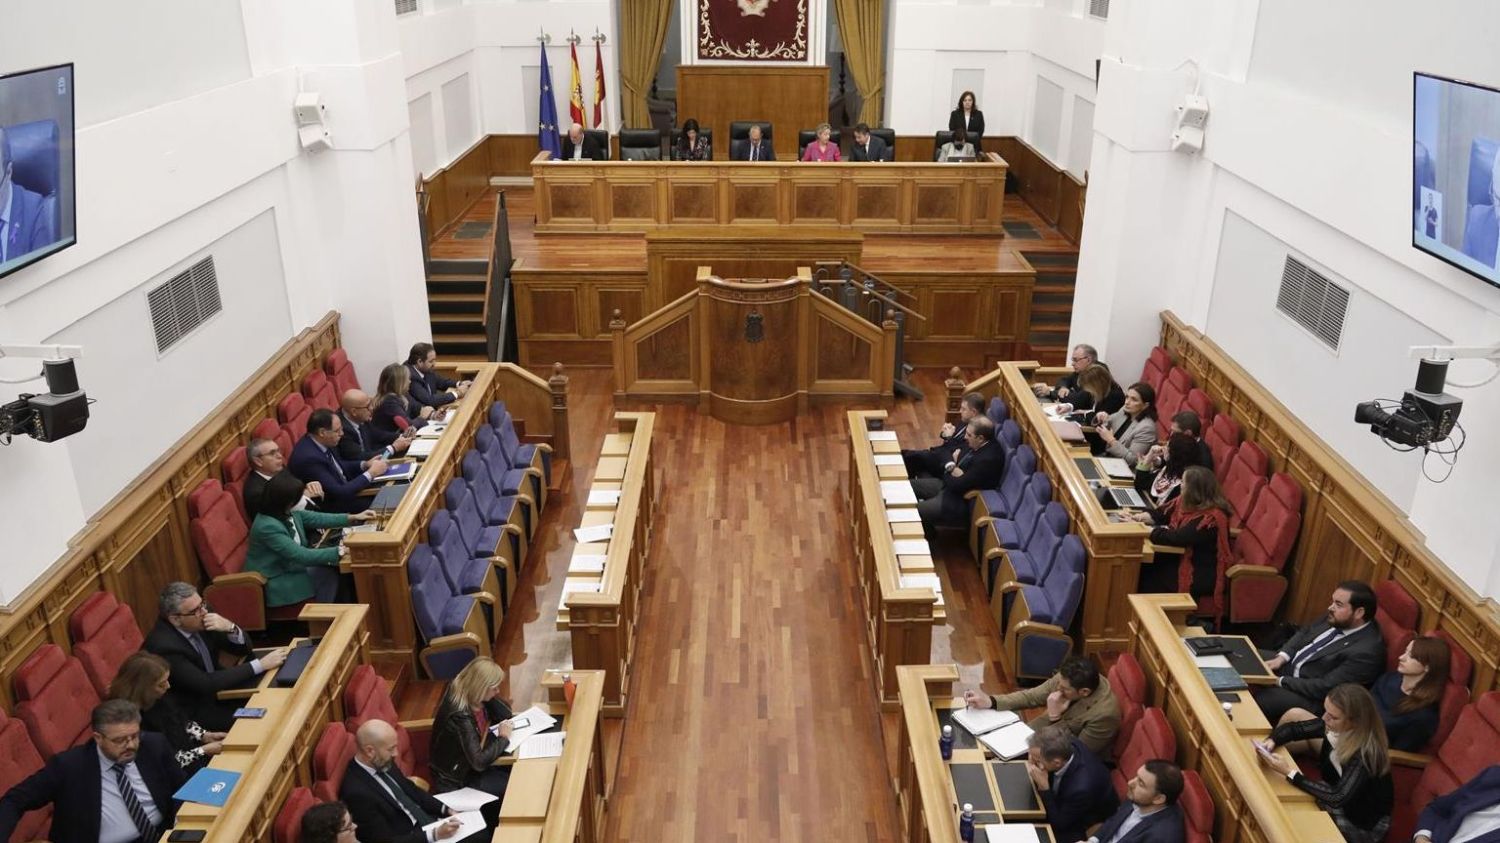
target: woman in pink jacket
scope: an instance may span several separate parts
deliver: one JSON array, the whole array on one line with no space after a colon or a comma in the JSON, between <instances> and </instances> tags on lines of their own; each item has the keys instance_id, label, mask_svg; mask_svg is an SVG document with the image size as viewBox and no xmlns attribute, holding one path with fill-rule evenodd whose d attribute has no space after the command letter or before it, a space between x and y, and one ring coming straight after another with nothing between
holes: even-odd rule
<instances>
[{"instance_id":1,"label":"woman in pink jacket","mask_svg":"<svg viewBox=\"0 0 1500 843\"><path fill-rule=\"evenodd\" d=\"M817 139L806 147L802 158L803 162L839 162L841 158L839 146L831 142L831 126L826 122L819 125L816 129Z\"/></svg>"}]
</instances>

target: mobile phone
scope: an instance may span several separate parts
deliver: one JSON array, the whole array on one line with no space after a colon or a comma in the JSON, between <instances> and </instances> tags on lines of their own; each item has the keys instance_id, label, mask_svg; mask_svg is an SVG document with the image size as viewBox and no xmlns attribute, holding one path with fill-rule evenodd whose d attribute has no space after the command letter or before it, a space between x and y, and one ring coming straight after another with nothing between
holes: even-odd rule
<instances>
[{"instance_id":1,"label":"mobile phone","mask_svg":"<svg viewBox=\"0 0 1500 843\"><path fill-rule=\"evenodd\" d=\"M528 717L515 717L510 720L513 729L516 730L524 729L530 726L530 721Z\"/></svg>"},{"instance_id":2,"label":"mobile phone","mask_svg":"<svg viewBox=\"0 0 1500 843\"><path fill-rule=\"evenodd\" d=\"M206 830L177 830L170 833L167 839L170 843L199 843L206 838Z\"/></svg>"},{"instance_id":3,"label":"mobile phone","mask_svg":"<svg viewBox=\"0 0 1500 843\"><path fill-rule=\"evenodd\" d=\"M267 709L258 707L254 708L246 707L240 707L233 713L233 717L240 719L256 719L263 718L266 714Z\"/></svg>"}]
</instances>

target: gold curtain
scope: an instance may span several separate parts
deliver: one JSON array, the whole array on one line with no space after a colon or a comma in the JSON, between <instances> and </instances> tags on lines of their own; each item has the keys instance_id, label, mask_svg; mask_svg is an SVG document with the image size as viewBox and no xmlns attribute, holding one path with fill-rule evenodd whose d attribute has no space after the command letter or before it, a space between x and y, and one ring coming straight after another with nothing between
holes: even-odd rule
<instances>
[{"instance_id":1,"label":"gold curtain","mask_svg":"<svg viewBox=\"0 0 1500 843\"><path fill-rule=\"evenodd\" d=\"M835 0L837 19L846 57L857 89L863 101L858 121L874 127L881 125L884 78L883 28L884 22L883 0Z\"/></svg>"},{"instance_id":2,"label":"gold curtain","mask_svg":"<svg viewBox=\"0 0 1500 843\"><path fill-rule=\"evenodd\" d=\"M652 82L660 62L666 33L674 0L623 0L620 4L620 51L619 56L621 80L623 126L630 128L647 128L651 126L648 98Z\"/></svg>"}]
</instances>

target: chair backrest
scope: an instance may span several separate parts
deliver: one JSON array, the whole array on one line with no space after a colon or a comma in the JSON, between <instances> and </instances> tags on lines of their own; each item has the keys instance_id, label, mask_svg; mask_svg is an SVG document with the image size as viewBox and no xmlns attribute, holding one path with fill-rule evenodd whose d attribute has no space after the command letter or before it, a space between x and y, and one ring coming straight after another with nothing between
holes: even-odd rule
<instances>
[{"instance_id":1,"label":"chair backrest","mask_svg":"<svg viewBox=\"0 0 1500 843\"><path fill-rule=\"evenodd\" d=\"M1184 816L1186 835L1186 843L1211 843L1214 819L1214 803L1197 770L1183 770L1184 788L1178 802Z\"/></svg>"},{"instance_id":2,"label":"chair backrest","mask_svg":"<svg viewBox=\"0 0 1500 843\"><path fill-rule=\"evenodd\" d=\"M340 788L349 763L356 756L356 744L354 736L343 724L333 722L325 725L312 753L313 791L321 801L337 801Z\"/></svg>"},{"instance_id":3,"label":"chair backrest","mask_svg":"<svg viewBox=\"0 0 1500 843\"><path fill-rule=\"evenodd\" d=\"M1206 429L1204 436L1213 458L1215 473L1221 484L1225 480L1234 453L1242 440L1242 432L1239 423L1226 413L1218 413Z\"/></svg>"},{"instance_id":4,"label":"chair backrest","mask_svg":"<svg viewBox=\"0 0 1500 843\"><path fill-rule=\"evenodd\" d=\"M744 121L732 121L729 125L729 136L731 141L748 140L750 127L756 125L761 127L763 141L770 142L773 138L773 125L770 121L758 120L746 120Z\"/></svg>"},{"instance_id":5,"label":"chair backrest","mask_svg":"<svg viewBox=\"0 0 1500 843\"><path fill-rule=\"evenodd\" d=\"M59 143L60 131L57 121L48 119L8 126L5 131L11 154L14 181L29 191L40 194L44 198L55 197L58 191L60 167ZM55 215L53 231L58 231Z\"/></svg>"},{"instance_id":6,"label":"chair backrest","mask_svg":"<svg viewBox=\"0 0 1500 843\"><path fill-rule=\"evenodd\" d=\"M1070 627L1081 601L1085 580L1084 574L1071 571L1068 567L1054 562L1042 586L1047 595L1051 611L1040 611L1038 607L1030 607L1034 619L1055 625L1065 630Z\"/></svg>"},{"instance_id":7,"label":"chair backrest","mask_svg":"<svg viewBox=\"0 0 1500 843\"><path fill-rule=\"evenodd\" d=\"M58 645L48 643L41 646L17 668L13 681L16 700L16 715L26 726L33 743L41 755L46 758L84 742L90 733L91 710L101 702L78 659L66 655Z\"/></svg>"},{"instance_id":8,"label":"chair backrest","mask_svg":"<svg viewBox=\"0 0 1500 843\"><path fill-rule=\"evenodd\" d=\"M1449 793L1494 763L1496 745L1500 743L1500 690L1481 695L1475 702L1464 706L1450 734L1423 772L1412 794L1412 805L1418 813L1435 797Z\"/></svg>"},{"instance_id":9,"label":"chair backrest","mask_svg":"<svg viewBox=\"0 0 1500 843\"><path fill-rule=\"evenodd\" d=\"M1445 641L1449 645L1450 659L1450 681L1467 686L1471 677L1474 659L1445 629L1434 630L1433 635Z\"/></svg>"},{"instance_id":10,"label":"chair backrest","mask_svg":"<svg viewBox=\"0 0 1500 843\"><path fill-rule=\"evenodd\" d=\"M319 802L310 789L303 787L297 787L292 790L279 811L273 823L273 840L277 843L300 843L301 824L303 816L308 810Z\"/></svg>"},{"instance_id":11,"label":"chair backrest","mask_svg":"<svg viewBox=\"0 0 1500 843\"><path fill-rule=\"evenodd\" d=\"M1395 670L1397 660L1414 637L1420 618L1420 605L1410 593L1396 580L1384 580L1373 585L1377 601L1376 623L1380 630L1387 649L1387 670Z\"/></svg>"},{"instance_id":12,"label":"chair backrest","mask_svg":"<svg viewBox=\"0 0 1500 843\"><path fill-rule=\"evenodd\" d=\"M1223 492L1233 508L1232 525L1238 527L1252 510L1261 491L1267 484L1266 473L1269 466L1269 461L1264 451L1253 441L1244 441L1236 450L1223 483Z\"/></svg>"},{"instance_id":13,"label":"chair backrest","mask_svg":"<svg viewBox=\"0 0 1500 843\"><path fill-rule=\"evenodd\" d=\"M243 571L248 544L249 533L239 506L217 480L205 479L189 494L187 503L190 520L190 532L194 548L205 571L212 578Z\"/></svg>"},{"instance_id":14,"label":"chair backrest","mask_svg":"<svg viewBox=\"0 0 1500 843\"><path fill-rule=\"evenodd\" d=\"M370 665L364 664L357 666L345 690L344 701L346 714L345 727L351 735L368 719L379 719L391 724L397 730L398 742L397 765L408 775L414 774L416 760L410 732L400 723L395 706L386 683Z\"/></svg>"},{"instance_id":15,"label":"chair backrest","mask_svg":"<svg viewBox=\"0 0 1500 843\"><path fill-rule=\"evenodd\" d=\"M242 483L248 475L251 470L246 446L238 446L230 451L221 462L221 475L225 484Z\"/></svg>"},{"instance_id":16,"label":"chair backrest","mask_svg":"<svg viewBox=\"0 0 1500 843\"><path fill-rule=\"evenodd\" d=\"M1201 389L1194 387L1187 394L1181 408L1193 411L1198 415L1202 424L1206 427L1210 425L1217 413L1216 406L1210 397Z\"/></svg>"},{"instance_id":17,"label":"chair backrest","mask_svg":"<svg viewBox=\"0 0 1500 843\"><path fill-rule=\"evenodd\" d=\"M1036 472L1037 462L1034 450L1028 445L1020 445L1005 466L1000 485L1000 496L1012 512L1019 505L1025 485L1032 474Z\"/></svg>"},{"instance_id":18,"label":"chair backrest","mask_svg":"<svg viewBox=\"0 0 1500 843\"><path fill-rule=\"evenodd\" d=\"M1301 523L1302 491L1299 484L1288 474L1276 473L1256 498L1254 507L1244 519L1244 529L1234 540L1234 553L1237 563L1265 566L1281 571L1297 538Z\"/></svg>"},{"instance_id":19,"label":"chair backrest","mask_svg":"<svg viewBox=\"0 0 1500 843\"><path fill-rule=\"evenodd\" d=\"M663 133L660 129L622 129L619 133L621 160L662 160Z\"/></svg>"},{"instance_id":20,"label":"chair backrest","mask_svg":"<svg viewBox=\"0 0 1500 843\"><path fill-rule=\"evenodd\" d=\"M333 383L325 372L316 369L309 372L302 382L301 391L303 396L312 409L327 409L336 411L340 408L339 396Z\"/></svg>"},{"instance_id":21,"label":"chair backrest","mask_svg":"<svg viewBox=\"0 0 1500 843\"><path fill-rule=\"evenodd\" d=\"M26 727L21 721L9 718L4 711L0 709L0 794L7 793L14 786L43 768L44 762L27 733ZM45 832L53 810L50 805L24 814L10 839L15 841L45 839Z\"/></svg>"},{"instance_id":22,"label":"chair backrest","mask_svg":"<svg viewBox=\"0 0 1500 843\"><path fill-rule=\"evenodd\" d=\"M1174 366L1167 374L1161 389L1157 394L1157 418L1169 422L1171 417L1179 411L1193 385L1191 377L1186 370L1181 367Z\"/></svg>"},{"instance_id":23,"label":"chair backrest","mask_svg":"<svg viewBox=\"0 0 1500 843\"><path fill-rule=\"evenodd\" d=\"M1002 426L1009 418L1008 408L1005 403L999 396L991 398L986 408L986 416L998 427ZM1019 428L1017 432L1019 435Z\"/></svg>"},{"instance_id":24,"label":"chair backrest","mask_svg":"<svg viewBox=\"0 0 1500 843\"><path fill-rule=\"evenodd\" d=\"M276 441L284 458L290 459L293 446L296 441L288 430L282 425L278 424L275 420L267 418L262 420L252 432L252 438L264 438Z\"/></svg>"},{"instance_id":25,"label":"chair backrest","mask_svg":"<svg viewBox=\"0 0 1500 843\"><path fill-rule=\"evenodd\" d=\"M879 138L884 141L887 147L894 156L896 141L896 133L894 129L888 128L877 127L869 129L871 136Z\"/></svg>"},{"instance_id":26,"label":"chair backrest","mask_svg":"<svg viewBox=\"0 0 1500 843\"><path fill-rule=\"evenodd\" d=\"M358 389L360 385L353 366L349 360L346 351L341 348L334 348L328 355L323 364L323 370L331 378L336 392L340 395L350 389Z\"/></svg>"},{"instance_id":27,"label":"chair backrest","mask_svg":"<svg viewBox=\"0 0 1500 843\"><path fill-rule=\"evenodd\" d=\"M584 129L584 136L594 138L603 157L599 160L612 160L610 137L608 130L595 128L597 129Z\"/></svg>"},{"instance_id":28,"label":"chair backrest","mask_svg":"<svg viewBox=\"0 0 1500 843\"><path fill-rule=\"evenodd\" d=\"M940 155L942 146L953 141L954 136L954 132L947 130L940 130L935 132L932 156L932 161L937 161Z\"/></svg>"},{"instance_id":29,"label":"chair backrest","mask_svg":"<svg viewBox=\"0 0 1500 843\"><path fill-rule=\"evenodd\" d=\"M1125 797L1125 784L1145 762L1155 759L1174 759L1176 755L1176 737L1162 709L1146 706L1134 731L1119 758L1117 767L1113 774L1117 792L1121 797Z\"/></svg>"},{"instance_id":30,"label":"chair backrest","mask_svg":"<svg viewBox=\"0 0 1500 843\"><path fill-rule=\"evenodd\" d=\"M294 442L301 439L307 433L307 422L312 410L300 393L289 393L278 402L277 413L283 428ZM290 451L283 451L284 455L290 459Z\"/></svg>"},{"instance_id":31,"label":"chair backrest","mask_svg":"<svg viewBox=\"0 0 1500 843\"><path fill-rule=\"evenodd\" d=\"M1167 373L1171 369L1173 364L1169 352L1157 345L1151 351L1143 367L1141 381L1151 386L1155 391L1159 392Z\"/></svg>"},{"instance_id":32,"label":"chair backrest","mask_svg":"<svg viewBox=\"0 0 1500 843\"><path fill-rule=\"evenodd\" d=\"M798 158L800 159L805 152L807 146L816 141L817 137L816 129L806 129L798 131ZM842 134L840 129L832 129L830 137L830 143L837 147L841 147Z\"/></svg>"},{"instance_id":33,"label":"chair backrest","mask_svg":"<svg viewBox=\"0 0 1500 843\"><path fill-rule=\"evenodd\" d=\"M1434 755L1451 734L1464 707L1470 700L1469 689L1463 684L1451 681L1445 685L1443 695L1439 702L1439 722L1430 742L1421 750L1422 754Z\"/></svg>"},{"instance_id":34,"label":"chair backrest","mask_svg":"<svg viewBox=\"0 0 1500 843\"><path fill-rule=\"evenodd\" d=\"M144 639L131 609L117 602L113 595L102 591L91 594L71 615L69 625L74 655L81 663L93 686L100 696L104 696L120 665L130 655L141 648Z\"/></svg>"},{"instance_id":35,"label":"chair backrest","mask_svg":"<svg viewBox=\"0 0 1500 843\"><path fill-rule=\"evenodd\" d=\"M1146 679L1139 663L1131 653L1125 651L1108 670L1107 677L1110 688L1120 707L1121 717L1116 739L1112 747L1114 756L1118 759L1123 753L1126 745L1135 732L1137 724L1143 714L1147 696Z\"/></svg>"},{"instance_id":36,"label":"chair backrest","mask_svg":"<svg viewBox=\"0 0 1500 843\"><path fill-rule=\"evenodd\" d=\"M1006 452L1008 457L1020 448L1022 444L1022 434L1018 424L1012 419L1006 419L1001 423L997 438Z\"/></svg>"}]
</instances>

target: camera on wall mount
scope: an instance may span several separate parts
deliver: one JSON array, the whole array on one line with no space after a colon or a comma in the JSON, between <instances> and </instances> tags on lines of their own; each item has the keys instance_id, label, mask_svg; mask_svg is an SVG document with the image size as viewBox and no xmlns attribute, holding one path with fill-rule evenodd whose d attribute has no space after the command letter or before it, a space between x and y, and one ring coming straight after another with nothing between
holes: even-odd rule
<instances>
[{"instance_id":1,"label":"camera on wall mount","mask_svg":"<svg viewBox=\"0 0 1500 843\"><path fill-rule=\"evenodd\" d=\"M88 421L90 400L79 387L73 358L81 354L82 348L74 346L24 346L0 345L0 357L45 357L41 375L15 382L24 382L44 377L48 388L46 393L22 393L16 400L0 405L0 444L8 444L14 436L23 435L45 442L53 442L82 431Z\"/></svg>"},{"instance_id":2,"label":"camera on wall mount","mask_svg":"<svg viewBox=\"0 0 1500 843\"><path fill-rule=\"evenodd\" d=\"M1398 399L1378 399L1360 403L1355 407L1354 421L1367 426L1389 446L1398 450L1422 450L1425 455L1437 455L1451 470L1467 437L1458 420L1464 401L1447 392L1449 363L1456 359L1483 359L1495 364L1496 370L1487 378L1476 383L1452 383L1457 388L1478 388L1500 376L1500 345L1471 347L1440 347L1424 346L1411 348L1411 355L1420 359L1416 383ZM1437 483L1447 478L1443 478L1427 477Z\"/></svg>"}]
</instances>

